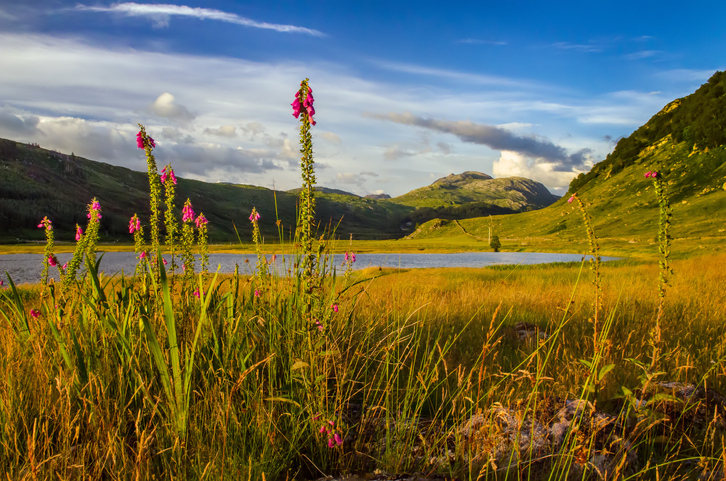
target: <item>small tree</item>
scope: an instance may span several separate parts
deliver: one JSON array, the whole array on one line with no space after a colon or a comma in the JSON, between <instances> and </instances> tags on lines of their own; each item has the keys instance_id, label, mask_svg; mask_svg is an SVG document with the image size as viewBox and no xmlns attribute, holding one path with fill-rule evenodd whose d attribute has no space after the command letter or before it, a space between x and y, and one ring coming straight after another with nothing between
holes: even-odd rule
<instances>
[{"instance_id":1,"label":"small tree","mask_svg":"<svg viewBox=\"0 0 726 481\"><path fill-rule=\"evenodd\" d=\"M492 236L490 243L490 247L492 248L494 252L499 252L500 247L501 249L501 244L499 240L498 236L494 235L496 236Z\"/></svg>"}]
</instances>

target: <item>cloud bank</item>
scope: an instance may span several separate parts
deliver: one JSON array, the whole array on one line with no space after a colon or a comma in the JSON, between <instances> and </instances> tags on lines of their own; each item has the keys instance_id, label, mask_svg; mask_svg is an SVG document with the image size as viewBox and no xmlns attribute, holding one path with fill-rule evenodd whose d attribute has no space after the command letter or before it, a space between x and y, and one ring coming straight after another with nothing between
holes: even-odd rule
<instances>
[{"instance_id":1,"label":"cloud bank","mask_svg":"<svg viewBox=\"0 0 726 481\"><path fill-rule=\"evenodd\" d=\"M365 114L369 117L386 120L400 124L420 127L436 132L452 134L459 138L462 142L484 145L494 150L512 152L549 164L554 171L565 172L570 172L584 168L589 159L590 149L583 149L570 155L564 148L554 144L546 138L534 136L522 136L500 127L474 123L470 121L447 121L421 117L407 112L403 113L373 114Z\"/></svg>"}]
</instances>

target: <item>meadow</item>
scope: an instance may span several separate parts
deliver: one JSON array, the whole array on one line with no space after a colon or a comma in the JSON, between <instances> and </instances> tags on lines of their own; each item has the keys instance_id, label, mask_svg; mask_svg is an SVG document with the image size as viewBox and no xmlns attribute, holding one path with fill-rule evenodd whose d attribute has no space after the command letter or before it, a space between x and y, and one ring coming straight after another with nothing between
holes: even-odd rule
<instances>
[{"instance_id":1,"label":"meadow","mask_svg":"<svg viewBox=\"0 0 726 481\"><path fill-rule=\"evenodd\" d=\"M352 473L390 480L405 473L440 479L724 479L726 390L726 290L726 254L711 248L706 256L669 240L669 206L661 205L658 240L636 245L645 255L601 264L594 262L478 269L352 270L356 252L378 245L335 240L335 231L321 234L316 230L311 132L313 99L304 80L292 105L300 119L303 186L295 240L283 244L262 243L256 209L249 215L254 237L247 247L258 255L255 275L216 275L213 266L195 266L191 254L209 254L205 219L187 202L178 220L170 165L160 175L153 159L154 143L142 127L138 138L149 165L151 224L143 226L132 218L129 227L139 262L134 276L108 278L97 274L98 226L102 206L90 203L86 228L78 227L73 261L58 267L51 219L40 222L48 241L43 249L45 269L60 269L61 281L28 286L5 285L0 292L0 458L6 479L313 479ZM585 206L581 204L583 250L596 255L621 251L595 236ZM412 249L464 249L467 235L447 244L440 240L408 240ZM286 273L273 271L268 263L272 252L285 258ZM345 252L346 260L335 275L331 273L332 252ZM173 253L175 261L165 265L160 252Z\"/></svg>"}]
</instances>

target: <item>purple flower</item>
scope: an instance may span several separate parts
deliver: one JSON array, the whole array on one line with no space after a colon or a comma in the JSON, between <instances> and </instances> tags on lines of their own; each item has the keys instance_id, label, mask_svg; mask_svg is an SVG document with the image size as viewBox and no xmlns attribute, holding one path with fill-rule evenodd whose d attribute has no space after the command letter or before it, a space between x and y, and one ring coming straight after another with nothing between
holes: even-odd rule
<instances>
[{"instance_id":1,"label":"purple flower","mask_svg":"<svg viewBox=\"0 0 726 481\"><path fill-rule=\"evenodd\" d=\"M76 233L75 238L76 241L80 241L80 240L83 235L83 231L80 226L77 225L77 229Z\"/></svg>"},{"instance_id":2,"label":"purple flower","mask_svg":"<svg viewBox=\"0 0 726 481\"><path fill-rule=\"evenodd\" d=\"M356 255L355 253L351 253L351 262L356 262Z\"/></svg>"},{"instance_id":3,"label":"purple flower","mask_svg":"<svg viewBox=\"0 0 726 481\"><path fill-rule=\"evenodd\" d=\"M146 258L147 254L145 251L142 251L139 256L139 259L143 259Z\"/></svg>"},{"instance_id":4,"label":"purple flower","mask_svg":"<svg viewBox=\"0 0 726 481\"><path fill-rule=\"evenodd\" d=\"M327 427L324 425L322 425L319 430L319 431L321 434L326 432L327 431Z\"/></svg>"},{"instance_id":5,"label":"purple flower","mask_svg":"<svg viewBox=\"0 0 726 481\"><path fill-rule=\"evenodd\" d=\"M149 136L148 139L149 143L153 149L154 147L155 149L155 142L153 138Z\"/></svg>"},{"instance_id":6,"label":"purple flower","mask_svg":"<svg viewBox=\"0 0 726 481\"><path fill-rule=\"evenodd\" d=\"M333 439L334 438L329 438L328 441L328 446L329 448L333 448L334 447L334 443L335 443Z\"/></svg>"},{"instance_id":7,"label":"purple flower","mask_svg":"<svg viewBox=\"0 0 726 481\"><path fill-rule=\"evenodd\" d=\"M189 222L194 221L195 216L192 205L189 199L187 199L182 210L183 216L182 218L183 222Z\"/></svg>"},{"instance_id":8,"label":"purple flower","mask_svg":"<svg viewBox=\"0 0 726 481\"><path fill-rule=\"evenodd\" d=\"M321 418L321 413L317 413L311 418L315 421L316 421ZM1 280L0 282L2 282Z\"/></svg>"},{"instance_id":9,"label":"purple flower","mask_svg":"<svg viewBox=\"0 0 726 481\"><path fill-rule=\"evenodd\" d=\"M91 205L89 205L89 211L87 215L88 219L90 219L94 221L99 221L102 217L100 214L101 207L99 202L98 201L94 199Z\"/></svg>"},{"instance_id":10,"label":"purple flower","mask_svg":"<svg viewBox=\"0 0 726 481\"><path fill-rule=\"evenodd\" d=\"M318 321L317 320L315 326L317 327L319 331L323 331L323 325Z\"/></svg>"},{"instance_id":11,"label":"purple flower","mask_svg":"<svg viewBox=\"0 0 726 481\"><path fill-rule=\"evenodd\" d=\"M40 315L40 311L35 309L31 309L30 311L30 315L34 318L38 318Z\"/></svg>"},{"instance_id":12,"label":"purple flower","mask_svg":"<svg viewBox=\"0 0 726 481\"><path fill-rule=\"evenodd\" d=\"M40 228L45 228L48 230L52 230L52 221L45 216L44 217L38 225L37 227Z\"/></svg>"},{"instance_id":13,"label":"purple flower","mask_svg":"<svg viewBox=\"0 0 726 481\"><path fill-rule=\"evenodd\" d=\"M568 203L572 203L576 196L576 194L574 194L568 199Z\"/></svg>"},{"instance_id":14,"label":"purple flower","mask_svg":"<svg viewBox=\"0 0 726 481\"><path fill-rule=\"evenodd\" d=\"M200 293L198 287L193 293L194 296L198 298L200 298Z\"/></svg>"},{"instance_id":15,"label":"purple flower","mask_svg":"<svg viewBox=\"0 0 726 481\"><path fill-rule=\"evenodd\" d=\"M145 148L144 147L144 144L141 132L138 132L136 137L137 141L137 147L141 149Z\"/></svg>"},{"instance_id":16,"label":"purple flower","mask_svg":"<svg viewBox=\"0 0 726 481\"><path fill-rule=\"evenodd\" d=\"M3 287L4 283L4 281L2 280L0 280L0 287Z\"/></svg>"},{"instance_id":17,"label":"purple flower","mask_svg":"<svg viewBox=\"0 0 726 481\"><path fill-rule=\"evenodd\" d=\"M344 255L344 260L347 262L349 259L349 255L347 251L346 251Z\"/></svg>"},{"instance_id":18,"label":"purple flower","mask_svg":"<svg viewBox=\"0 0 726 481\"><path fill-rule=\"evenodd\" d=\"M254 294L255 297L260 297L260 291L257 289L255 289Z\"/></svg>"},{"instance_id":19,"label":"purple flower","mask_svg":"<svg viewBox=\"0 0 726 481\"><path fill-rule=\"evenodd\" d=\"M301 107L300 102L298 98L299 94L299 92L298 92L295 99L291 105L293 108L293 115L295 118L299 118Z\"/></svg>"},{"instance_id":20,"label":"purple flower","mask_svg":"<svg viewBox=\"0 0 726 481\"><path fill-rule=\"evenodd\" d=\"M164 258L162 258L163 264L166 265L168 264L167 260Z\"/></svg>"},{"instance_id":21,"label":"purple flower","mask_svg":"<svg viewBox=\"0 0 726 481\"><path fill-rule=\"evenodd\" d=\"M333 437L334 440L337 445L339 446L343 444L343 441L339 433L335 433Z\"/></svg>"},{"instance_id":22,"label":"purple flower","mask_svg":"<svg viewBox=\"0 0 726 481\"><path fill-rule=\"evenodd\" d=\"M195 221L197 228L200 228L201 225L204 225L208 223L207 219L205 218L203 214L200 214Z\"/></svg>"},{"instance_id":23,"label":"purple flower","mask_svg":"<svg viewBox=\"0 0 726 481\"><path fill-rule=\"evenodd\" d=\"M339 313L339 308L337 304L333 304L331 307L333 311L337 313L338 311Z\"/></svg>"},{"instance_id":24,"label":"purple flower","mask_svg":"<svg viewBox=\"0 0 726 481\"><path fill-rule=\"evenodd\" d=\"M259 213L253 208L253 210L250 216L249 215L249 220L253 222L259 221L259 220L261 217Z\"/></svg>"},{"instance_id":25,"label":"purple flower","mask_svg":"<svg viewBox=\"0 0 726 481\"><path fill-rule=\"evenodd\" d=\"M55 256L52 255L48 257L48 264L53 267L57 266L58 264L57 260Z\"/></svg>"},{"instance_id":26,"label":"purple flower","mask_svg":"<svg viewBox=\"0 0 726 481\"><path fill-rule=\"evenodd\" d=\"M66 262L62 267L63 270L65 271L67 268L68 262Z\"/></svg>"}]
</instances>

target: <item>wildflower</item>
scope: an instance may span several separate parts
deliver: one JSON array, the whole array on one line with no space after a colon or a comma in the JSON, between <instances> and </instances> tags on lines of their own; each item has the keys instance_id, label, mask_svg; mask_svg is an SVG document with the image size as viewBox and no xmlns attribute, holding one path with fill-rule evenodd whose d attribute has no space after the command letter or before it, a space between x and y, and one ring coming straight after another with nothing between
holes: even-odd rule
<instances>
[{"instance_id":1,"label":"wildflower","mask_svg":"<svg viewBox=\"0 0 726 481\"><path fill-rule=\"evenodd\" d=\"M138 218L136 216L132 217L129 223L129 233L132 234L136 231L138 230L138 226L139 222Z\"/></svg>"},{"instance_id":2,"label":"wildflower","mask_svg":"<svg viewBox=\"0 0 726 481\"><path fill-rule=\"evenodd\" d=\"M323 331L323 326L317 319L315 325L317 327L319 331Z\"/></svg>"},{"instance_id":3,"label":"wildflower","mask_svg":"<svg viewBox=\"0 0 726 481\"><path fill-rule=\"evenodd\" d=\"M51 230L53 229L52 225L52 221L45 216L38 225L37 227L40 228L46 228L47 230Z\"/></svg>"},{"instance_id":4,"label":"wildflower","mask_svg":"<svg viewBox=\"0 0 726 481\"><path fill-rule=\"evenodd\" d=\"M87 215L87 218L93 221L93 220L97 221L101 219L102 217L100 214L101 207L99 202L95 199L89 207L89 211Z\"/></svg>"},{"instance_id":5,"label":"wildflower","mask_svg":"<svg viewBox=\"0 0 726 481\"><path fill-rule=\"evenodd\" d=\"M201 214L196 218L195 223L198 229L200 226L208 223L207 219L205 218L203 214Z\"/></svg>"},{"instance_id":6,"label":"wildflower","mask_svg":"<svg viewBox=\"0 0 726 481\"><path fill-rule=\"evenodd\" d=\"M337 304L333 304L331 307L335 313L339 312L339 308Z\"/></svg>"},{"instance_id":7,"label":"wildflower","mask_svg":"<svg viewBox=\"0 0 726 481\"><path fill-rule=\"evenodd\" d=\"M329 448L333 448L334 446L334 442L333 438L329 438L328 441L328 446Z\"/></svg>"},{"instance_id":8,"label":"wildflower","mask_svg":"<svg viewBox=\"0 0 726 481\"><path fill-rule=\"evenodd\" d=\"M76 233L75 238L76 241L80 241L80 240L83 235L83 231L80 226L77 225L77 229Z\"/></svg>"},{"instance_id":9,"label":"wildflower","mask_svg":"<svg viewBox=\"0 0 726 481\"><path fill-rule=\"evenodd\" d=\"M68 263L67 261L62 267L63 270L65 271L67 269Z\"/></svg>"},{"instance_id":10,"label":"wildflower","mask_svg":"<svg viewBox=\"0 0 726 481\"><path fill-rule=\"evenodd\" d=\"M168 264L167 260L164 258L162 258L163 264L166 265Z\"/></svg>"},{"instance_id":11,"label":"wildflower","mask_svg":"<svg viewBox=\"0 0 726 481\"><path fill-rule=\"evenodd\" d=\"M198 287L193 293L194 296L198 298L200 298L200 293Z\"/></svg>"},{"instance_id":12,"label":"wildflower","mask_svg":"<svg viewBox=\"0 0 726 481\"><path fill-rule=\"evenodd\" d=\"M311 418L315 421L316 421L321 418L321 413L317 413ZM0 285L2 285L2 281L0 281Z\"/></svg>"},{"instance_id":13,"label":"wildflower","mask_svg":"<svg viewBox=\"0 0 726 481\"><path fill-rule=\"evenodd\" d=\"M576 194L574 194L568 199L568 203L572 203L576 196Z\"/></svg>"},{"instance_id":14,"label":"wildflower","mask_svg":"<svg viewBox=\"0 0 726 481\"><path fill-rule=\"evenodd\" d=\"M356 255L355 253L351 253L351 262L356 262Z\"/></svg>"},{"instance_id":15,"label":"wildflower","mask_svg":"<svg viewBox=\"0 0 726 481\"><path fill-rule=\"evenodd\" d=\"M255 289L254 294L255 297L259 297L260 295L260 291L257 289Z\"/></svg>"},{"instance_id":16,"label":"wildflower","mask_svg":"<svg viewBox=\"0 0 726 481\"><path fill-rule=\"evenodd\" d=\"M349 253L347 252L345 252L344 257L344 261L346 261L346 263L349 259Z\"/></svg>"},{"instance_id":17,"label":"wildflower","mask_svg":"<svg viewBox=\"0 0 726 481\"><path fill-rule=\"evenodd\" d=\"M57 258L55 256L51 255L48 259L48 264L53 267L57 266L58 264Z\"/></svg>"},{"instance_id":18,"label":"wildflower","mask_svg":"<svg viewBox=\"0 0 726 481\"><path fill-rule=\"evenodd\" d=\"M167 167L162 168L162 172L160 175L160 179L163 184L165 184L167 180L169 180L175 185L177 185L177 180L174 173L173 169L169 166L168 165L169 169L167 172Z\"/></svg>"},{"instance_id":19,"label":"wildflower","mask_svg":"<svg viewBox=\"0 0 726 481\"><path fill-rule=\"evenodd\" d=\"M299 91L298 91L295 96L296 97L292 104L291 105L293 108L293 115L295 118L299 118L301 107L301 105L298 96L299 98Z\"/></svg>"},{"instance_id":20,"label":"wildflower","mask_svg":"<svg viewBox=\"0 0 726 481\"><path fill-rule=\"evenodd\" d=\"M326 432L327 430L326 426L324 425L322 425L319 430L319 431L321 434Z\"/></svg>"},{"instance_id":21,"label":"wildflower","mask_svg":"<svg viewBox=\"0 0 726 481\"><path fill-rule=\"evenodd\" d=\"M194 221L195 216L192 205L189 199L187 199L182 210L183 216L182 218L183 222L189 222Z\"/></svg>"},{"instance_id":22,"label":"wildflower","mask_svg":"<svg viewBox=\"0 0 726 481\"><path fill-rule=\"evenodd\" d=\"M40 315L40 311L35 309L31 309L30 311L30 315L34 318L38 318Z\"/></svg>"},{"instance_id":23,"label":"wildflower","mask_svg":"<svg viewBox=\"0 0 726 481\"><path fill-rule=\"evenodd\" d=\"M333 437L334 440L337 445L339 446L343 444L343 441L339 433L335 433Z\"/></svg>"},{"instance_id":24,"label":"wildflower","mask_svg":"<svg viewBox=\"0 0 726 481\"><path fill-rule=\"evenodd\" d=\"M253 222L258 221L261 217L259 213L255 210L254 209L249 218L249 220Z\"/></svg>"},{"instance_id":25,"label":"wildflower","mask_svg":"<svg viewBox=\"0 0 726 481\"><path fill-rule=\"evenodd\" d=\"M3 287L4 283L4 281L2 280L0 280L0 287Z\"/></svg>"},{"instance_id":26,"label":"wildflower","mask_svg":"<svg viewBox=\"0 0 726 481\"><path fill-rule=\"evenodd\" d=\"M145 251L142 251L139 256L139 259L143 259L146 258L147 254Z\"/></svg>"},{"instance_id":27,"label":"wildflower","mask_svg":"<svg viewBox=\"0 0 726 481\"><path fill-rule=\"evenodd\" d=\"M143 133L139 132L136 137L137 139L137 147L141 149L145 148L142 134ZM155 148L155 143L154 139L149 136L147 136L148 141L149 145L153 148Z\"/></svg>"}]
</instances>

